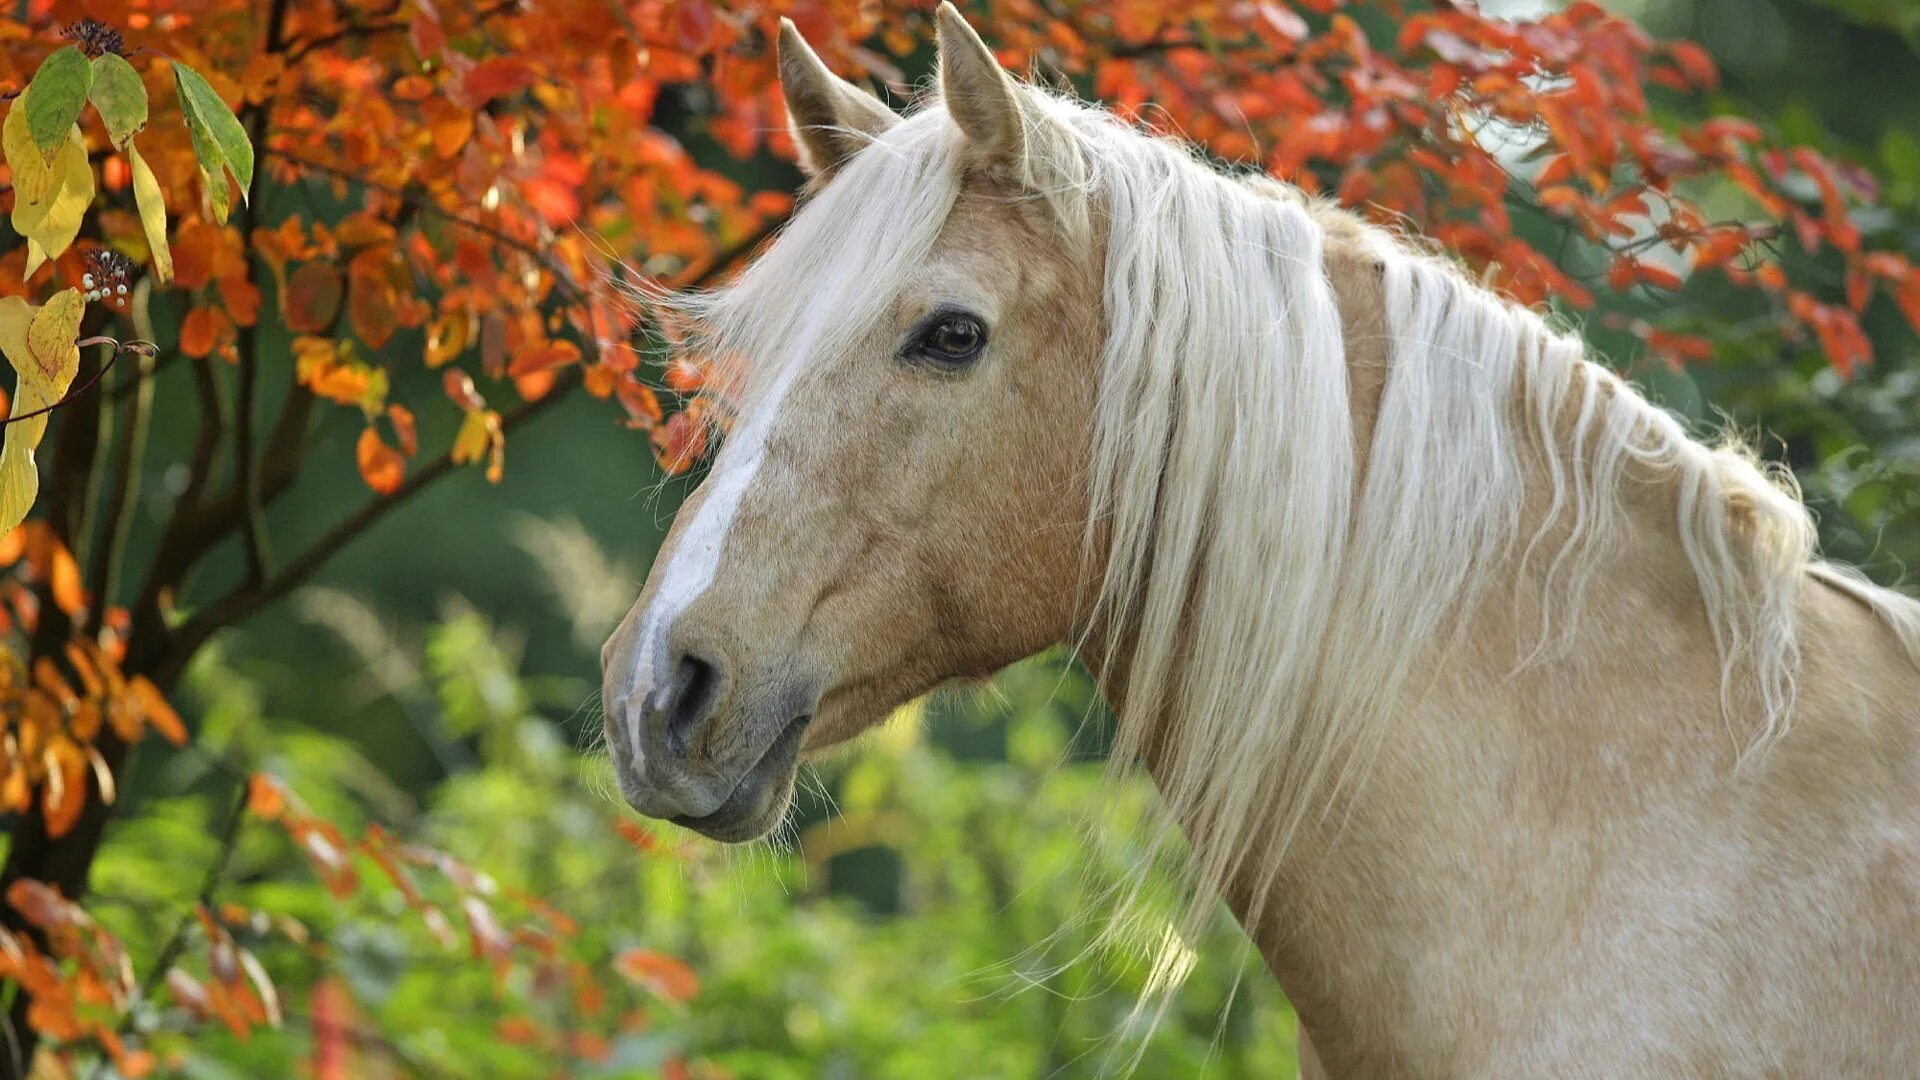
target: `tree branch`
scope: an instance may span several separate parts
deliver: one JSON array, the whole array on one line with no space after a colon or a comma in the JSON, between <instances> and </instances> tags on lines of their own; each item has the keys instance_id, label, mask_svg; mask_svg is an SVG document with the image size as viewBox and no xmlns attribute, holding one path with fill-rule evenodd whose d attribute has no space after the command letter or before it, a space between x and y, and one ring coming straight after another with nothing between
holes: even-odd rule
<instances>
[{"instance_id":1,"label":"tree branch","mask_svg":"<svg viewBox=\"0 0 1920 1080\"><path fill-rule=\"evenodd\" d=\"M318 50L345 40L362 39L382 34L405 32L411 27L411 20L398 19L381 23L353 24L297 42L286 54L289 66ZM497 15L509 12L520 6L520 0L504 0L473 14L474 24L479 24ZM400 5L397 0L384 10L373 14L389 15L399 11Z\"/></svg>"},{"instance_id":2,"label":"tree branch","mask_svg":"<svg viewBox=\"0 0 1920 1080\"><path fill-rule=\"evenodd\" d=\"M450 450L410 474L393 494L374 497L336 524L261 584L240 586L198 610L176 629L168 654L154 674L161 685L168 685L200 646L220 630L247 617L301 585L349 543L417 493L457 469ZM583 368L576 366L561 373L547 393L502 415L501 424L503 435L553 407L584 383ZM716 257L688 286L707 285L776 232L784 220L776 219Z\"/></svg>"},{"instance_id":3,"label":"tree branch","mask_svg":"<svg viewBox=\"0 0 1920 1080\"><path fill-rule=\"evenodd\" d=\"M106 501L102 508L86 579L93 592L95 613L104 612L112 603L118 574L131 523L126 509L137 497L153 395L152 382L147 376L154 363L153 354L141 353L138 359L139 370L134 380L138 392L122 408L120 430L109 467Z\"/></svg>"},{"instance_id":4,"label":"tree branch","mask_svg":"<svg viewBox=\"0 0 1920 1080\"><path fill-rule=\"evenodd\" d=\"M449 222L487 237L504 246L530 257L555 276L556 283L571 302L584 304L588 298L564 267L555 263L547 253L533 244L514 236L495 226L466 217L440 206L423 192L393 187L345 169L308 159L281 149L268 147L261 152L302 170L319 173L383 194L413 208L433 214Z\"/></svg>"}]
</instances>

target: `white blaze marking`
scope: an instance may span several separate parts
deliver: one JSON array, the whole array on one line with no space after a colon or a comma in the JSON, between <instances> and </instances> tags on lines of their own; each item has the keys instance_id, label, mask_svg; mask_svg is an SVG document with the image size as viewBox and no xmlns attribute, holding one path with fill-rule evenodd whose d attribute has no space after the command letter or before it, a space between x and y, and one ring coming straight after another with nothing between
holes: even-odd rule
<instances>
[{"instance_id":1,"label":"white blaze marking","mask_svg":"<svg viewBox=\"0 0 1920 1080\"><path fill-rule=\"evenodd\" d=\"M803 364L797 357L787 363L750 414L732 430L713 473L705 480L705 501L679 535L659 587L643 619L634 674L628 693L628 701L667 691L667 638L674 620L711 585L741 500L763 461L767 439L786 395ZM629 736L635 768L645 761L642 745L643 716L630 717Z\"/></svg>"}]
</instances>

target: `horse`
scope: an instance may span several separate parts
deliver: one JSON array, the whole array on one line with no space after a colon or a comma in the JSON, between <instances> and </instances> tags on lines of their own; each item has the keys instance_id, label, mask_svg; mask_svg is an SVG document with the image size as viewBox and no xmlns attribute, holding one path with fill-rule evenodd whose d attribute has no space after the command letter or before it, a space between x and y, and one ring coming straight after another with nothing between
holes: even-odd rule
<instances>
[{"instance_id":1,"label":"horse","mask_svg":"<svg viewBox=\"0 0 1920 1080\"><path fill-rule=\"evenodd\" d=\"M1274 180L1222 172L1179 143L1009 75L956 10L938 9L938 88L906 116L831 72L788 23L780 29L778 69L807 186L787 228L727 285L651 298L698 329L695 348L740 359L725 443L673 524L641 595L603 649L604 730L621 791L633 808L726 842L756 839L783 819L800 757L844 742L943 681L979 677L1062 641L1078 649L1117 719L1115 760L1145 769L1185 841L1195 896L1224 899L1296 1008L1308 1073L1340 1077L1905 1075L1920 1049L1920 604L1819 558L1810 519L1788 477L1735 444L1705 445L1538 314L1498 296L1422 245Z\"/></svg>"}]
</instances>

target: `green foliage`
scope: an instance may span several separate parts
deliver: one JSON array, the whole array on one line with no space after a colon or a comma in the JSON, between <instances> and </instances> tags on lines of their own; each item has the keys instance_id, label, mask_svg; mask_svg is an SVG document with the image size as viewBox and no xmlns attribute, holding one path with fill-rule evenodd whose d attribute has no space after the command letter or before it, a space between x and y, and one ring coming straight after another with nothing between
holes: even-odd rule
<instances>
[{"instance_id":1,"label":"green foliage","mask_svg":"<svg viewBox=\"0 0 1920 1080\"><path fill-rule=\"evenodd\" d=\"M67 139L69 130L77 121L92 86L95 70L77 47L67 46L52 52L35 72L29 87L30 93L24 101L30 135L45 159L50 162Z\"/></svg>"},{"instance_id":2,"label":"green foliage","mask_svg":"<svg viewBox=\"0 0 1920 1080\"><path fill-rule=\"evenodd\" d=\"M117 53L107 52L92 60L93 80L88 96L100 116L114 146L124 149L133 136L146 126L149 115L149 103L144 83L128 61Z\"/></svg>"},{"instance_id":3,"label":"green foliage","mask_svg":"<svg viewBox=\"0 0 1920 1080\"><path fill-rule=\"evenodd\" d=\"M254 151L247 132L220 96L202 76L177 60L172 64L184 116L205 183L213 201L217 218L224 220L231 198L224 173L229 169L238 181L242 201L246 201L253 177Z\"/></svg>"},{"instance_id":4,"label":"green foliage","mask_svg":"<svg viewBox=\"0 0 1920 1080\"><path fill-rule=\"evenodd\" d=\"M141 961L158 953L214 860L232 781L211 754L274 774L346 830L377 819L487 875L501 897L523 892L552 902L580 923L568 951L605 975L629 949L683 957L699 975L700 993L685 1005L636 995L614 974L599 980L646 1019L563 1061L568 1077L651 1077L684 1055L713 1076L777 1079L1107 1076L1133 1049L1134 1003L1157 975L1142 948L1102 946L1102 891L1122 875L1155 796L1139 781L1111 791L1099 760L1092 685L1057 655L1013 667L986 689L953 691L909 709L852 753L816 767L791 830L776 844L724 849L667 826L638 825L619 802L602 759L575 748L563 725L589 691L580 681L523 676L515 638L462 602L449 602L415 645L403 645L373 610L344 594L314 590L299 605L364 656L374 684L396 688L410 726L454 764L449 776L417 797L394 786L362 747L265 710L253 672L212 651L192 671L188 691L202 709L202 751L170 758L153 786L166 791L124 821L95 871L102 917ZM390 890L367 887L343 903L273 828L247 824L215 902L298 920L300 935L265 920L239 940L263 960L285 1005L287 1028L243 1038L204 1030L183 1048L187 1077L296 1076L315 1053L312 1001L327 971L351 991L361 1061L384 1061L406 1075L506 1078L553 1076L555 1053L510 1037L528 1019L540 1028L592 1027L574 994L472 963L465 940L443 941ZM1290 1074L1294 1025L1279 991L1223 913L1215 933L1194 944L1190 984L1145 1046L1138 1075L1261 1077ZM169 1010L145 1010L151 1045L165 1049Z\"/></svg>"}]
</instances>

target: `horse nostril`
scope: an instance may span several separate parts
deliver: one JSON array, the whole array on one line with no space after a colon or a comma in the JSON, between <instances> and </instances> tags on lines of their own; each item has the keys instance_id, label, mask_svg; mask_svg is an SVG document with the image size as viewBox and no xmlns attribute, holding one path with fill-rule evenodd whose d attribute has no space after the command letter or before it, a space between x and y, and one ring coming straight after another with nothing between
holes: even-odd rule
<instances>
[{"instance_id":1,"label":"horse nostril","mask_svg":"<svg viewBox=\"0 0 1920 1080\"><path fill-rule=\"evenodd\" d=\"M675 755L685 755L690 736L709 714L714 704L718 682L718 672L712 664L693 654L683 654L674 667L665 714L667 745Z\"/></svg>"}]
</instances>

